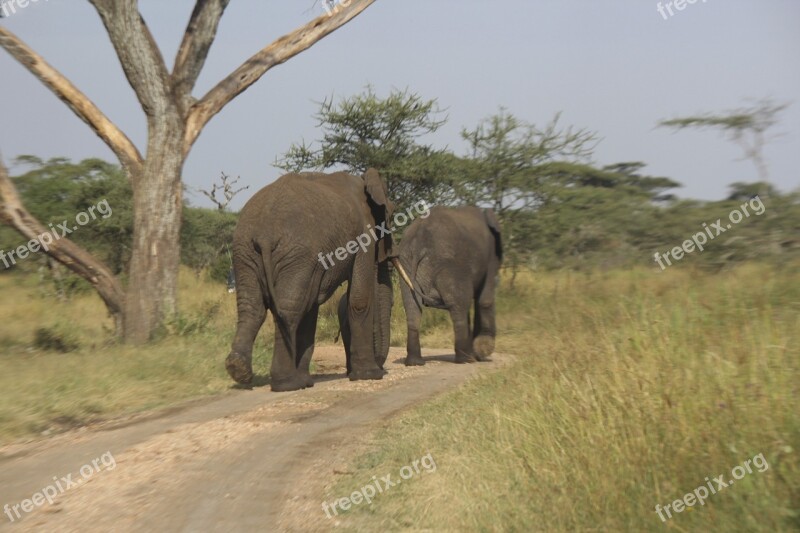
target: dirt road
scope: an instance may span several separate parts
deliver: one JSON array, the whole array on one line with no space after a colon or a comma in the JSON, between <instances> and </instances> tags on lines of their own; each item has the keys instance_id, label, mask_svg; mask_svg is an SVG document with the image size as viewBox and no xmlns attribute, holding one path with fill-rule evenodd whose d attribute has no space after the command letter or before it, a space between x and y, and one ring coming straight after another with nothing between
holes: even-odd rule
<instances>
[{"instance_id":1,"label":"dirt road","mask_svg":"<svg viewBox=\"0 0 800 533\"><path fill-rule=\"evenodd\" d=\"M10 505L0 519L0 531L301 531L330 530L333 525L321 509L324 489L363 443L366 433L398 412L464 382L469 377L498 367L508 359L498 356L493 363L454 365L452 352L427 350L427 366L405 368L401 363L404 349L392 349L387 362L388 375L376 382L349 382L344 373L344 353L339 347L318 347L314 355L318 379L314 388L288 393L271 393L267 387L234 391L216 398L194 402L177 409L69 433L45 441L0 450L0 505ZM19 503L48 488L55 496L27 514Z\"/></svg>"}]
</instances>

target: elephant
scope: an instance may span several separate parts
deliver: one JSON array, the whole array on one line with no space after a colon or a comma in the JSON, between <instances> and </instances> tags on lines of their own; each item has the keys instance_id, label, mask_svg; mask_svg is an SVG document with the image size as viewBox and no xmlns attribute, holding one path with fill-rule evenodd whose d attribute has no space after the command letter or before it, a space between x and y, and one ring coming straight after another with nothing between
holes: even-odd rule
<instances>
[{"instance_id":1,"label":"elephant","mask_svg":"<svg viewBox=\"0 0 800 533\"><path fill-rule=\"evenodd\" d=\"M347 373L351 380L383 379L383 365L388 354L392 288L389 264L393 251L391 221L395 205L387 197L386 187L377 170L370 168L361 177L345 173L289 173L259 191L243 207L233 237L232 255L236 280L237 326L231 349L225 364L227 372L237 383L248 384L253 381L252 352L254 341L269 309L275 325L274 350L270 374L271 389L275 392L297 390L314 385L309 369L313 352L319 306L330 298L343 282L348 281L348 319L352 329L350 348L352 360Z\"/></svg>"},{"instance_id":2,"label":"elephant","mask_svg":"<svg viewBox=\"0 0 800 533\"><path fill-rule=\"evenodd\" d=\"M347 294L342 294L337 305L337 311L339 326L339 332L344 346L346 357L346 368L348 373L351 371L351 353L350 349L351 333L348 321L348 303Z\"/></svg>"},{"instance_id":3,"label":"elephant","mask_svg":"<svg viewBox=\"0 0 800 533\"><path fill-rule=\"evenodd\" d=\"M421 354L419 332L422 306L449 310L454 329L455 345L455 363L465 363L479 361L490 361L494 349L496 333L495 312L495 293L498 273L502 260L502 239L499 221L493 210L468 206L451 208L439 206L432 208L428 218L415 220L406 231L399 246L399 257L393 262L404 281L400 287L407 320L407 356L404 364L410 366L425 364ZM474 300L474 323L471 329L469 321L469 307Z\"/></svg>"}]
</instances>

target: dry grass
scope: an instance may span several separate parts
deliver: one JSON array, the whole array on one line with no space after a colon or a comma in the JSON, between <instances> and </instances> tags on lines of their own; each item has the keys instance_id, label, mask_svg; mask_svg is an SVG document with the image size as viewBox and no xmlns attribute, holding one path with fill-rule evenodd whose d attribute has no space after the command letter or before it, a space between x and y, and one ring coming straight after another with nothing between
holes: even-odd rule
<instances>
[{"instance_id":1,"label":"dry grass","mask_svg":"<svg viewBox=\"0 0 800 533\"><path fill-rule=\"evenodd\" d=\"M519 357L516 366L479 380L401 417L375 436L375 451L358 461L328 494L328 502L431 452L437 463L437 473L421 475L341 517L343 529L363 529L648 531L666 527L681 531L710 530L786 531L800 528L800 401L800 359L797 344L800 327L800 275L796 266L782 268L751 265L716 275L677 268L664 272L628 271L589 275L568 273L519 276L513 289L504 281L499 295L499 350ZM171 320L162 339L138 348L115 344L110 333L110 323L98 298L90 292L61 303L43 295L34 277L1 276L0 287L5 297L0 309L0 344L4 369L0 379L0 443L224 391L232 387L222 365L235 327L235 299L220 285L199 280L186 270L181 278L182 315ZM698 506L662 524L655 512L655 504L666 505L691 490L760 453L766 457L770 470L750 475ZM423 319L423 346L451 348L452 329L446 312L426 310ZM273 332L269 320L256 344L256 373L268 372ZM337 330L334 298L322 308L317 340L330 343ZM37 327L76 350L63 353L34 347ZM393 345L405 343L405 323L399 297L395 298Z\"/></svg>"},{"instance_id":2,"label":"dry grass","mask_svg":"<svg viewBox=\"0 0 800 533\"><path fill-rule=\"evenodd\" d=\"M64 301L57 300L37 275L0 275L0 290L4 296L0 309L0 358L4 371L0 376L0 444L60 431L92 422L172 404L182 400L224 392L233 386L222 365L235 331L236 317L235 295L228 294L224 285L198 277L190 269L181 270L179 295L182 312L171 319L157 341L136 348L116 343L112 333L112 324L100 299L91 291L79 293ZM337 303L343 288L321 308L316 341L320 344L333 343L338 332ZM267 376L271 359L274 327L268 316L254 348L254 371ZM405 323L399 290L396 286L392 345L405 344ZM433 331L448 320L446 313L426 315L425 327Z\"/></svg>"},{"instance_id":3,"label":"dry grass","mask_svg":"<svg viewBox=\"0 0 800 533\"><path fill-rule=\"evenodd\" d=\"M222 392L230 389L232 383L223 366L236 323L235 296L227 293L224 285L198 280L189 270L181 272L180 295L184 313L171 320L162 338L145 346L135 347L116 344L111 333L112 324L99 298L92 293L77 295L66 301L58 301L42 294L36 278L8 275L0 276L0 290L5 295L0 310L0 345L3 370L0 381L0 443L58 431L97 420L171 404L189 398ZM267 373L272 345L271 325L267 325L256 344L255 363L258 372ZM35 342L36 329L46 330L50 338L64 339L66 344L77 343L78 349L66 353L39 348Z\"/></svg>"},{"instance_id":4,"label":"dry grass","mask_svg":"<svg viewBox=\"0 0 800 533\"><path fill-rule=\"evenodd\" d=\"M519 278L513 290L504 282L500 296L500 332L498 351L517 355L519 362L513 368L483 378L404 416L376 436L374 452L359 461L330 491L327 501L351 493L377 476L393 472L430 452L438 465L437 473L418 476L342 516L342 529L398 529L468 531L648 531L669 528L679 531L788 531L800 528L800 351L800 275L796 267L780 269L752 265L716 275L675 268L665 272L633 271L598 274L548 274ZM748 476L699 505L662 523L655 511L656 504L666 505L722 473L729 480L731 469L761 452L769 463L769 470ZM448 323L426 336L424 344L451 342Z\"/></svg>"}]
</instances>

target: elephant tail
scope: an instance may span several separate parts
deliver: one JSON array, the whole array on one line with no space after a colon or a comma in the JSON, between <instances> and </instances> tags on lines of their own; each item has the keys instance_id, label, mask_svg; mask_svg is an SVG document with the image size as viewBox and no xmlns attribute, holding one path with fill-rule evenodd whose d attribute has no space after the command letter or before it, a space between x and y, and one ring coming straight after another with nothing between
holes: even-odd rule
<instances>
[{"instance_id":1,"label":"elephant tail","mask_svg":"<svg viewBox=\"0 0 800 533\"><path fill-rule=\"evenodd\" d=\"M286 319L280 312L277 304L275 286L275 278L273 268L273 263L271 257L271 243L267 242L259 242L254 242L256 252L260 262L260 271L263 277L261 281L265 290L264 293L268 295L266 303L267 307L274 316L277 327L285 339L292 339L293 335L290 331ZM296 361L295 347L293 342L287 342L291 352L292 361Z\"/></svg>"}]
</instances>

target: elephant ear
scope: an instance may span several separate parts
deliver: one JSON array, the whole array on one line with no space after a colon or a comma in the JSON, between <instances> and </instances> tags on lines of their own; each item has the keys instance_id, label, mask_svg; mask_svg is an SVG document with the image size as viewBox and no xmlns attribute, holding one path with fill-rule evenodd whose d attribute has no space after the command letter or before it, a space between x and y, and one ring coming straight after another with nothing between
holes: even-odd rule
<instances>
[{"instance_id":1,"label":"elephant ear","mask_svg":"<svg viewBox=\"0 0 800 533\"><path fill-rule=\"evenodd\" d=\"M373 168L369 168L364 174L365 190L375 221L376 228L385 222L388 230L391 226L390 222L393 215L394 205L388 198L386 187L377 170ZM378 262L383 262L393 255L392 237L389 233L380 238L377 244L378 250Z\"/></svg>"},{"instance_id":2,"label":"elephant ear","mask_svg":"<svg viewBox=\"0 0 800 533\"><path fill-rule=\"evenodd\" d=\"M484 209L484 217L489 228L495 239L495 252L498 258L502 261L502 241L499 221L494 211L490 209Z\"/></svg>"}]
</instances>

